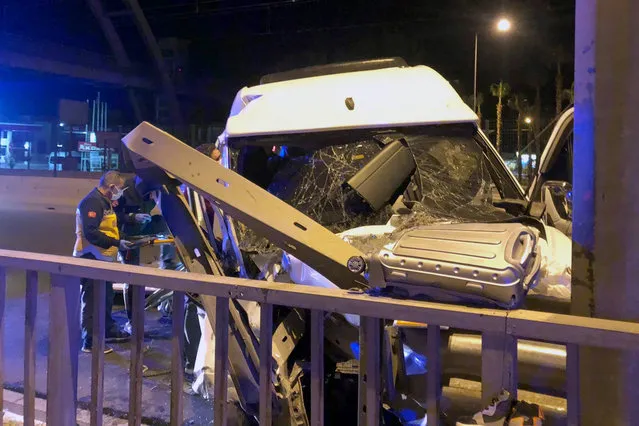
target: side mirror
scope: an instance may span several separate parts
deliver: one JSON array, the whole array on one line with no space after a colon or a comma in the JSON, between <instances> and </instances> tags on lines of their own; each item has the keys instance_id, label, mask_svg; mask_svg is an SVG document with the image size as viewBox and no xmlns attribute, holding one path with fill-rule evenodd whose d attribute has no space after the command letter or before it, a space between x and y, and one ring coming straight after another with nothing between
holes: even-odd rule
<instances>
[{"instance_id":1,"label":"side mirror","mask_svg":"<svg viewBox=\"0 0 639 426\"><path fill-rule=\"evenodd\" d=\"M541 201L546 207L545 219L547 224L558 229L566 235L571 236L572 232L572 184L562 181L548 181L543 184L541 190Z\"/></svg>"}]
</instances>

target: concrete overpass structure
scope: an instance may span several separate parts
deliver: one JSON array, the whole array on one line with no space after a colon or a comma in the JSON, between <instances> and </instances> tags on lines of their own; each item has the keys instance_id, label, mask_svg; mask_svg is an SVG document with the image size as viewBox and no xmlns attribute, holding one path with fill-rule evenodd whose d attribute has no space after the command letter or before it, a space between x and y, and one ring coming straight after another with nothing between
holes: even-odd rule
<instances>
[{"instance_id":1,"label":"concrete overpass structure","mask_svg":"<svg viewBox=\"0 0 639 426\"><path fill-rule=\"evenodd\" d=\"M157 41L138 0L124 0L119 4L126 16L130 16L133 20L152 60L152 65L145 67L139 66L132 61L106 7L106 0L86 0L86 4L91 11L97 25L105 36L113 57L106 56L67 47L51 45L38 39L37 44L31 41L18 39L7 35L0 36L0 66L32 70L120 86L127 89L130 101L138 121L145 119L137 90L142 89L157 91L162 97L170 116L171 125L180 128L184 125L183 118L177 94Z\"/></svg>"},{"instance_id":2,"label":"concrete overpass structure","mask_svg":"<svg viewBox=\"0 0 639 426\"><path fill-rule=\"evenodd\" d=\"M160 88L153 69L137 64L126 68L120 67L114 57L44 41L35 41L8 34L1 34L0 39L0 66L11 68L21 69L71 77L84 80L116 86L154 91Z\"/></svg>"}]
</instances>

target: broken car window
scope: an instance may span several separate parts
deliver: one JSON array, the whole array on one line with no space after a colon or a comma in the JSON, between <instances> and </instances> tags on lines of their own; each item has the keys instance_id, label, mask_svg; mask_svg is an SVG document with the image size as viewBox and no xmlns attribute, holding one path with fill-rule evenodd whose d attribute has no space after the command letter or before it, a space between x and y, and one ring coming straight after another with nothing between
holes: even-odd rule
<instances>
[{"instance_id":1,"label":"broken car window","mask_svg":"<svg viewBox=\"0 0 639 426\"><path fill-rule=\"evenodd\" d=\"M332 145L307 144L308 148L293 135L283 144L266 149L244 146L240 149L238 164L251 164L252 171L244 170L244 175L252 181L259 175L258 184L332 231L337 233L361 226L386 224L395 213L390 205L376 212L355 215L346 208L346 194L342 186L383 149L383 143L373 133L363 137L361 132L352 134L345 130L339 139L331 138ZM443 222L482 222L508 219L512 217L492 204L498 197L516 195L514 188L508 188L503 175L490 160L472 131L453 132L414 128L387 132L394 139L404 138L414 156L417 168L405 191L409 213L395 217L393 225L400 229L406 226ZM261 162L263 173L254 170ZM267 150L272 153L266 160L264 154Z\"/></svg>"}]
</instances>

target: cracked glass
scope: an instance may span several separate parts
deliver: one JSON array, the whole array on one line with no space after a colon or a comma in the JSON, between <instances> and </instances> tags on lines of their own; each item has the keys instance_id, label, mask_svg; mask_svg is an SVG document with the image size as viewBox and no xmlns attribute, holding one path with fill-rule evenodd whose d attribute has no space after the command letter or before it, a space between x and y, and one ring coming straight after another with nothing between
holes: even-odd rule
<instances>
[{"instance_id":1,"label":"cracked glass","mask_svg":"<svg viewBox=\"0 0 639 426\"><path fill-rule=\"evenodd\" d=\"M232 163L240 173L337 234L361 226L391 224L396 230L391 234L373 237L349 237L348 241L365 252L376 251L389 242L394 241L407 229L437 223L492 222L513 218L505 210L495 207L492 202L504 197L518 196L518 193L495 164L496 159L482 146L472 128L442 127L433 128L414 128L365 133L344 131L326 137L327 142L322 145L320 134L310 143L307 135L279 137L278 144L268 145L268 141L253 140L254 145L246 144L232 151ZM381 151L387 142L402 139L412 151L417 167L411 178L398 190L402 195L398 201L379 210L356 214L347 207L347 199L353 195L343 185ZM277 249L243 225L237 230L242 249L251 252L269 252Z\"/></svg>"}]
</instances>

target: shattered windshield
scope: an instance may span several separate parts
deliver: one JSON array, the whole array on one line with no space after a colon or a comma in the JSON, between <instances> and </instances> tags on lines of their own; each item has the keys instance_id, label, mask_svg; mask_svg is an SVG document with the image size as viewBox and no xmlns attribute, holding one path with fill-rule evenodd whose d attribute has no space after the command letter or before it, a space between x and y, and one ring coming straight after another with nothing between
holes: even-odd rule
<instances>
[{"instance_id":1,"label":"shattered windshield","mask_svg":"<svg viewBox=\"0 0 639 426\"><path fill-rule=\"evenodd\" d=\"M389 206L376 212L356 213L347 208L347 198L349 194L342 186L383 149L381 145L371 140L358 140L347 144L330 146L315 150L305 150L297 148L288 148L288 155L282 161L267 190L333 231L338 232L364 225L386 223L392 214Z\"/></svg>"},{"instance_id":2,"label":"shattered windshield","mask_svg":"<svg viewBox=\"0 0 639 426\"><path fill-rule=\"evenodd\" d=\"M493 202L502 198L521 198L521 196L491 153L482 146L472 128L431 127L406 129L364 134L345 131L329 138L330 143L325 145L294 135L278 140L278 145L244 146L234 151L234 164L240 173L334 232L338 233L361 226L386 224L393 217L393 225L400 229L432 223L451 222L483 222L503 220L511 218L504 210L494 207ZM402 140L410 149L417 167L411 178L398 189L399 200L376 211L354 213L348 206L347 199L350 195L343 185L382 151L385 145L391 140Z\"/></svg>"}]
</instances>

